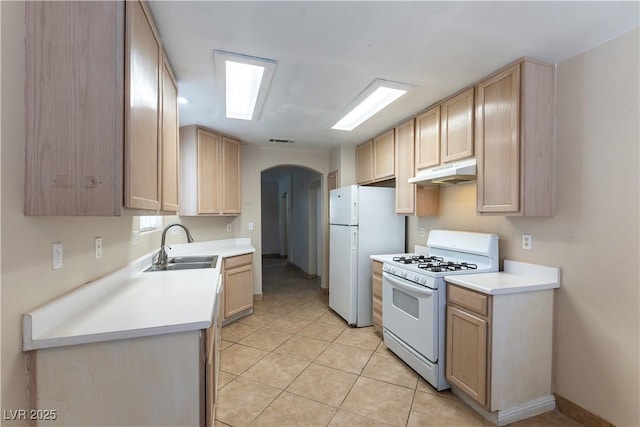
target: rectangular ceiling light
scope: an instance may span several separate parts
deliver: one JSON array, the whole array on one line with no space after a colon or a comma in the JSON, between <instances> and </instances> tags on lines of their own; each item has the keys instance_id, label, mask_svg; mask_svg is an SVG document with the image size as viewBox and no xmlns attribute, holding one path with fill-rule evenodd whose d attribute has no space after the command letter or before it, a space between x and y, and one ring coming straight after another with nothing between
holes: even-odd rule
<instances>
[{"instance_id":1,"label":"rectangular ceiling light","mask_svg":"<svg viewBox=\"0 0 640 427\"><path fill-rule=\"evenodd\" d=\"M248 120L257 120L260 116L275 69L276 61L216 50L214 50L214 61L216 77L216 85L221 108L225 111L225 117L230 118Z\"/></svg>"},{"instance_id":2,"label":"rectangular ceiling light","mask_svg":"<svg viewBox=\"0 0 640 427\"><path fill-rule=\"evenodd\" d=\"M343 111L339 116L339 120L331 127L332 129L350 131L354 129L406 93L414 86L401 83L377 79L355 98Z\"/></svg>"}]
</instances>

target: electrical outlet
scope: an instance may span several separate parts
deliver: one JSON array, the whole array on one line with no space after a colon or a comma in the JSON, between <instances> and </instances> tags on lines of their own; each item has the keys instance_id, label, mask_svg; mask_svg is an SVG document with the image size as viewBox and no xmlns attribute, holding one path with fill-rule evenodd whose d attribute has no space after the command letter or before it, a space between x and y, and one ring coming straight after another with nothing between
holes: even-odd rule
<instances>
[{"instance_id":1,"label":"electrical outlet","mask_svg":"<svg viewBox=\"0 0 640 427\"><path fill-rule=\"evenodd\" d=\"M52 258L52 266L53 270L62 269L63 265L63 246L62 242L55 242L57 243L53 243Z\"/></svg>"},{"instance_id":2,"label":"electrical outlet","mask_svg":"<svg viewBox=\"0 0 640 427\"><path fill-rule=\"evenodd\" d=\"M249 222L248 224L248 228L249 230L253 230L254 228L254 224L253 222Z\"/></svg>"},{"instance_id":3,"label":"electrical outlet","mask_svg":"<svg viewBox=\"0 0 640 427\"><path fill-rule=\"evenodd\" d=\"M522 237L522 249L525 250L532 250L532 235L528 234L523 234Z\"/></svg>"},{"instance_id":4,"label":"electrical outlet","mask_svg":"<svg viewBox=\"0 0 640 427\"><path fill-rule=\"evenodd\" d=\"M96 237L94 240L94 246L95 258L98 259L102 257L102 243L103 245L102 237Z\"/></svg>"},{"instance_id":5,"label":"electrical outlet","mask_svg":"<svg viewBox=\"0 0 640 427\"><path fill-rule=\"evenodd\" d=\"M420 237L425 237L425 229L424 227L420 227L419 231Z\"/></svg>"},{"instance_id":6,"label":"electrical outlet","mask_svg":"<svg viewBox=\"0 0 640 427\"><path fill-rule=\"evenodd\" d=\"M171 230L172 235L180 235L181 233L181 228L179 227L172 227Z\"/></svg>"},{"instance_id":7,"label":"electrical outlet","mask_svg":"<svg viewBox=\"0 0 640 427\"><path fill-rule=\"evenodd\" d=\"M226 227L227 232L231 232L232 230L232 223L228 223Z\"/></svg>"},{"instance_id":8,"label":"electrical outlet","mask_svg":"<svg viewBox=\"0 0 640 427\"><path fill-rule=\"evenodd\" d=\"M137 246L139 244L140 238L140 232L138 231L133 231L132 234L132 242L133 246Z\"/></svg>"}]
</instances>

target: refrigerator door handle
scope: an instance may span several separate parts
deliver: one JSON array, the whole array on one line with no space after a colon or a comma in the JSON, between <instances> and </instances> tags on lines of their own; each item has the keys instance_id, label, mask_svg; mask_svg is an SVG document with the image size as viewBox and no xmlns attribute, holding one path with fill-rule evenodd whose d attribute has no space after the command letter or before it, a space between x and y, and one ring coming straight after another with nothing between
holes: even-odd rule
<instances>
[{"instance_id":1,"label":"refrigerator door handle","mask_svg":"<svg viewBox=\"0 0 640 427\"><path fill-rule=\"evenodd\" d=\"M357 201L354 201L353 204L353 208L352 213L353 223L355 224L358 218L357 217Z\"/></svg>"},{"instance_id":2,"label":"refrigerator door handle","mask_svg":"<svg viewBox=\"0 0 640 427\"><path fill-rule=\"evenodd\" d=\"M352 241L353 250L356 251L357 249L357 231L355 228L353 231L353 243Z\"/></svg>"}]
</instances>

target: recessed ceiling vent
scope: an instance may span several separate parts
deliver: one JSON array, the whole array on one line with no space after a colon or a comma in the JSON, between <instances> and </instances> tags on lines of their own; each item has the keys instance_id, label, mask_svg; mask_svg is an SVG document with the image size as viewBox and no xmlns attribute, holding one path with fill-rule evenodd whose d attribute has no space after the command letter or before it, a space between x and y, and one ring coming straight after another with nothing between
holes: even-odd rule
<instances>
[{"instance_id":1,"label":"recessed ceiling vent","mask_svg":"<svg viewBox=\"0 0 640 427\"><path fill-rule=\"evenodd\" d=\"M271 138L269 141L273 143L277 143L290 144L296 142L293 140L289 139L275 138Z\"/></svg>"}]
</instances>

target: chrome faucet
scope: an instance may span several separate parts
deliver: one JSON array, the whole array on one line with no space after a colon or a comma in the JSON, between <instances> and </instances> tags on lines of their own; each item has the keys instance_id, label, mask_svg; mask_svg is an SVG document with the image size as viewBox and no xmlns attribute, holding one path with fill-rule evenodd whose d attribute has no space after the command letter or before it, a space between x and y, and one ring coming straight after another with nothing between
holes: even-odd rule
<instances>
[{"instance_id":1,"label":"chrome faucet","mask_svg":"<svg viewBox=\"0 0 640 427\"><path fill-rule=\"evenodd\" d=\"M163 267L167 262L167 254L165 249L166 245L165 244L166 234L169 229L175 226L179 226L185 230L187 237L187 242L190 243L195 242L190 232L186 226L180 223L171 223L165 227L162 233L160 248L157 259L156 264L159 267Z\"/></svg>"}]
</instances>

